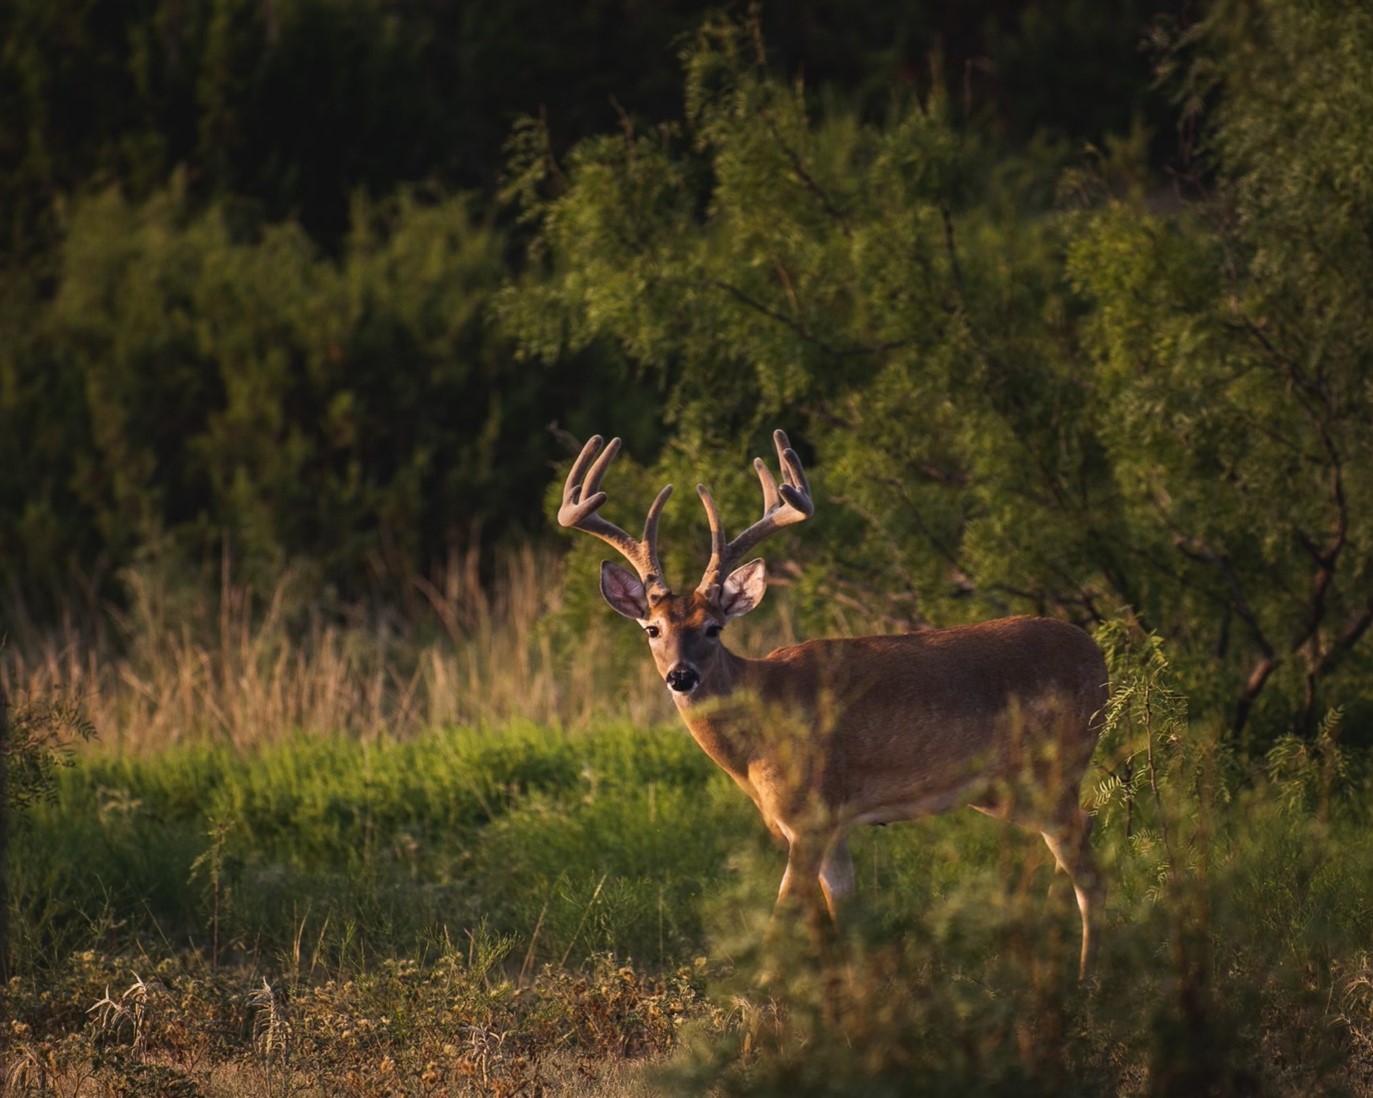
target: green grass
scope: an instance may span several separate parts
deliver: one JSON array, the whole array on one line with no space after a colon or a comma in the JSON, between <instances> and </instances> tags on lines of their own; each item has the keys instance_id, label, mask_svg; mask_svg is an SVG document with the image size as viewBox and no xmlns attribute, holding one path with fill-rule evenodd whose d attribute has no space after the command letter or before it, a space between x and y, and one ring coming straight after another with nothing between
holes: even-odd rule
<instances>
[{"instance_id":1,"label":"green grass","mask_svg":"<svg viewBox=\"0 0 1373 1098\"><path fill-rule=\"evenodd\" d=\"M663 962L703 947L698 890L750 826L748 810L684 733L673 728L566 734L519 725L497 731L443 730L399 743L294 738L243 754L228 748L175 748L149 757L87 755L61 774L52 798L35 806L15 842L10 866L20 956L30 968L54 964L75 949L124 948L149 939L207 950L214 961L270 957L308 940L319 964L421 954L428 943L458 936L481 920L497 933L524 935L532 957L583 956L602 949Z\"/></svg>"},{"instance_id":2,"label":"green grass","mask_svg":"<svg viewBox=\"0 0 1373 1098\"><path fill-rule=\"evenodd\" d=\"M1074 986L1077 916L1062 891L1048 899L1052 868L1040 842L970 812L857 833L853 844L860 892L846 937L825 945L763 931L783 862L746 801L679 729L614 726L573 734L520 723L500 730L441 729L404 741L289 738L252 751L183 747L139 757L84 754L60 774L53 798L29 807L10 858L18 978L11 986L11 1074L51 1056L52 1078L139 1078L155 1069L195 1083L203 1094L324 1093L308 1080L358 1078L353 1092L452 1093L486 1071L488 1084L616 1093L718 1089L722 1094L1089 1093L1355 1093L1373 1086L1373 862L1366 781L1351 777L1324 803L1308 767L1247 772L1223 785L1197 780L1208 751L1179 752L1154 801L1140 797L1127 816L1114 801L1102 806L1097 846L1113 885L1098 986L1087 993ZM294 1043L270 1048L271 993L288 995ZM649 1077L624 1066L643 1056L659 1062Z\"/></svg>"}]
</instances>

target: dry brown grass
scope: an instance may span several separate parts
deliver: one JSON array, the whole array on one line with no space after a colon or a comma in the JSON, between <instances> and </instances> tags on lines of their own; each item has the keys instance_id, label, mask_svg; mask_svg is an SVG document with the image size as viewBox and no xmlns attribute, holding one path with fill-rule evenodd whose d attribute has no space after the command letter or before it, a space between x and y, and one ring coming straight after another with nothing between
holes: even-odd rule
<instances>
[{"instance_id":1,"label":"dry brown grass","mask_svg":"<svg viewBox=\"0 0 1373 1098\"><path fill-rule=\"evenodd\" d=\"M603 623L575 632L567 624L562 561L552 553L527 546L494 561L493 576L483 583L475 554L456 558L434 579L415 580L410 609L324 609L304 601L300 578L290 573L264 594L236 581L226 565L217 592L180 588L151 568L126 573L127 609L104 606L96 615L66 615L61 626L40 629L15 612L0 660L0 681L12 698L77 698L108 750L150 751L178 742L206 740L249 747L290 733L405 736L423 728L456 724L500 724L519 719L572 729L610 718L650 723L673 719L651 663Z\"/></svg>"},{"instance_id":2,"label":"dry brown grass","mask_svg":"<svg viewBox=\"0 0 1373 1098\"><path fill-rule=\"evenodd\" d=\"M373 972L306 985L276 984L249 970L208 971L193 958L164 961L147 977L121 970L115 962L84 953L47 989L26 981L13 984L13 1013L0 1030L0 1096L45 1095L254 1098L275 1095L587 1095L622 1098L655 1093L648 1073L676 1046L681 1028L690 1021L718 1024L717 1015L702 998L700 973L690 968L653 977L601 956L577 972L547 968L522 987L472 968L460 957L445 957L426 969L407 961L388 962Z\"/></svg>"}]
</instances>

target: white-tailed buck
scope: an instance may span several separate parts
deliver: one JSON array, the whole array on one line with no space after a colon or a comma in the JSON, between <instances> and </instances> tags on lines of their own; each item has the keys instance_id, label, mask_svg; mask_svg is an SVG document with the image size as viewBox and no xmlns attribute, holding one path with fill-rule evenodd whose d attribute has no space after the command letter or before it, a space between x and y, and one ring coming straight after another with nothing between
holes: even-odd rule
<instances>
[{"instance_id":1,"label":"white-tailed buck","mask_svg":"<svg viewBox=\"0 0 1373 1098\"><path fill-rule=\"evenodd\" d=\"M642 626L659 670L692 736L756 803L768 828L790 845L778 906L795 901L818 909L821 895L833 918L855 883L846 836L852 827L911 819L965 805L1040 832L1074 889L1082 920L1080 976L1091 971L1105 889L1088 844L1092 821L1079 805L1079 787L1097 739L1108 677L1101 652L1084 630L1052 619L1017 617L900 635L814 640L774 651L763 659L743 659L722 644L722 629L757 606L767 587L762 560L739 561L772 532L810 517L814 507L802 465L782 431L773 433L782 476L779 486L762 460L754 460L765 500L762 518L728 542L714 501L704 485L697 488L708 517L713 548L703 579L690 594L673 594L664 580L657 550L657 526L672 486L665 486L650 507L641 540L596 514L607 498L600 484L621 443L595 436L586 442L565 483L558 522L606 541L633 564L634 573L609 560L601 565L601 591L613 609Z\"/></svg>"}]
</instances>

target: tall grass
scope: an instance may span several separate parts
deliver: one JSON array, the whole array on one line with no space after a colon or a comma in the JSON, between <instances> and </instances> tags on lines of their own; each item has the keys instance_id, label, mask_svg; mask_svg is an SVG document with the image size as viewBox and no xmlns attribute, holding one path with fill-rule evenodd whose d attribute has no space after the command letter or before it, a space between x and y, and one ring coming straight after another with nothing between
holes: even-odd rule
<instances>
[{"instance_id":1,"label":"tall grass","mask_svg":"<svg viewBox=\"0 0 1373 1098\"><path fill-rule=\"evenodd\" d=\"M1080 990L1074 980L1077 918L1066 896L1043 902L1053 867L1042 845L969 812L860 833L852 845L860 885L848 931L824 948L763 932L785 858L768 842L752 807L676 725L635 630L592 615L594 580L562 576L558 562L526 549L494 563L485 585L473 557L414 587L408 611L320 610L288 579L261 596L223 575L212 597L149 568L129 574L127 608L46 633L17 615L1 667L17 701L75 693L107 745L52 775L53 797L27 804L9 865L18 968L35 1072L102 1001L106 1022L143 1000L95 992L95 969L210 968L175 988L189 998L236 971L255 1012L276 1010L278 985L300 1003L379 980L371 1008L397 1061L418 1026L448 1056L451 1008L425 991L465 953L497 955L472 988L471 1009L562 1041L592 990L614 1005L589 1049L648 1020L660 1051L688 1013L697 1028L663 1081L671 1090L728 1094L1299 1094L1373 1091L1373 852L1367 760L1339 748L1337 712L1314 739L1287 738L1263 758L1245 758L1187 709L1159 644L1122 626L1106 636L1115 690L1086 798L1098 813L1094 843L1111 884L1098 985ZM656 999L633 990L638 971L667 972L689 970L691 993ZM83 1071L119 1036L112 1023L69 1049ZM482 1022L482 1054L464 1067L484 1070L504 1036ZM563 998L523 1012L521 995L542 980ZM786 617L750 630L755 649L786 630ZM42 989L68 977L79 985L59 1009ZM320 1039L311 1072L340 1046L316 1017ZM510 1069L547 1053L526 1045Z\"/></svg>"},{"instance_id":2,"label":"tall grass","mask_svg":"<svg viewBox=\"0 0 1373 1098\"><path fill-rule=\"evenodd\" d=\"M407 610L383 607L328 607L307 597L308 583L290 571L268 592L237 583L226 561L216 590L178 579L151 563L124 574L125 606L102 605L87 613L68 612L57 627L34 624L19 595L10 593L0 660L0 681L13 699L67 697L78 700L106 747L116 751L151 751L186 741L252 746L294 733L371 737L384 733L402 737L442 725L500 725L517 719L563 728L585 728L607 719L649 724L674 719L657 676L629 629L610 629L598 614L593 627L578 629L568 623L568 582L595 586L593 577L565 577L561 560L551 552L525 546L490 562L486 577L476 553L456 557L433 578L414 579Z\"/></svg>"}]
</instances>

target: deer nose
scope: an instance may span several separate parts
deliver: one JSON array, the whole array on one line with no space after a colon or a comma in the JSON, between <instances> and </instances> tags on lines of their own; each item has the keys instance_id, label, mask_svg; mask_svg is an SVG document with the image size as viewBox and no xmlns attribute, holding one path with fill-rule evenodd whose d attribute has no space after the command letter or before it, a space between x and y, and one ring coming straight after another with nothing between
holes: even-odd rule
<instances>
[{"instance_id":1,"label":"deer nose","mask_svg":"<svg viewBox=\"0 0 1373 1098\"><path fill-rule=\"evenodd\" d=\"M665 677L665 681L671 690L678 693L689 693L699 684L700 676L695 669L687 665L679 665L672 668Z\"/></svg>"}]
</instances>

